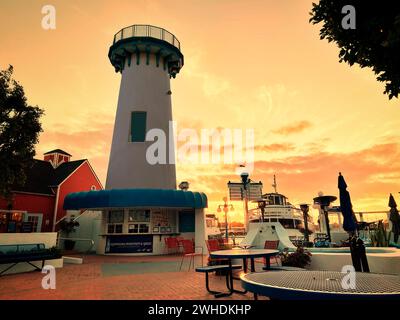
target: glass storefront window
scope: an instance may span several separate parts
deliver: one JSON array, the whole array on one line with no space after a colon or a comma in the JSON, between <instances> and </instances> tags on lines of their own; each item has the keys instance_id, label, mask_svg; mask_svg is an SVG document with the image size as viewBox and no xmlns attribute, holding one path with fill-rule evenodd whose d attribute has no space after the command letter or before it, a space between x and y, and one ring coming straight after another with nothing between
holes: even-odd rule
<instances>
[{"instance_id":1,"label":"glass storefront window","mask_svg":"<svg viewBox=\"0 0 400 320\"><path fill-rule=\"evenodd\" d=\"M147 223L136 223L134 224L129 224L128 231L130 233L149 233L149 224Z\"/></svg>"},{"instance_id":2,"label":"glass storefront window","mask_svg":"<svg viewBox=\"0 0 400 320\"><path fill-rule=\"evenodd\" d=\"M128 221L131 222L150 222L150 210L143 210L131 209L133 210L129 210Z\"/></svg>"},{"instance_id":3,"label":"glass storefront window","mask_svg":"<svg viewBox=\"0 0 400 320\"><path fill-rule=\"evenodd\" d=\"M16 233L23 232L22 230L22 226L24 219L23 220L25 213L21 212L5 211L2 212L0 212L0 233Z\"/></svg>"},{"instance_id":4,"label":"glass storefront window","mask_svg":"<svg viewBox=\"0 0 400 320\"><path fill-rule=\"evenodd\" d=\"M111 210L113 211L109 211L108 220L109 223L123 223L124 221L124 211L122 210Z\"/></svg>"},{"instance_id":5,"label":"glass storefront window","mask_svg":"<svg viewBox=\"0 0 400 320\"><path fill-rule=\"evenodd\" d=\"M139 233L148 233L149 231L149 225L147 224L140 224L139 227Z\"/></svg>"},{"instance_id":6,"label":"glass storefront window","mask_svg":"<svg viewBox=\"0 0 400 320\"><path fill-rule=\"evenodd\" d=\"M108 224L107 227L107 233L122 233L123 231L123 224Z\"/></svg>"}]
</instances>

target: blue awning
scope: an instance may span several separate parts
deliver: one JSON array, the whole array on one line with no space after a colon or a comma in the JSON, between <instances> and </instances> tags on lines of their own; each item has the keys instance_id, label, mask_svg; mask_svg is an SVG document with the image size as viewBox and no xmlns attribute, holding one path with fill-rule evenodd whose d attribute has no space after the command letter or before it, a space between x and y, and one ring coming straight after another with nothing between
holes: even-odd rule
<instances>
[{"instance_id":1,"label":"blue awning","mask_svg":"<svg viewBox=\"0 0 400 320\"><path fill-rule=\"evenodd\" d=\"M207 197L204 193L169 189L113 189L111 190L106 190L72 193L68 194L64 200L63 210L97 209L108 208L150 207L188 208L207 208Z\"/></svg>"}]
</instances>

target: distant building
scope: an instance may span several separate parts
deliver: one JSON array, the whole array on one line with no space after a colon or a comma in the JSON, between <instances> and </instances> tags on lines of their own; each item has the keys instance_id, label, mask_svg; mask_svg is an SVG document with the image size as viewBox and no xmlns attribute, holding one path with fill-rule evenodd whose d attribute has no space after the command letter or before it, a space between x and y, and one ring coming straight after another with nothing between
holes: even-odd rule
<instances>
[{"instance_id":1,"label":"distant building","mask_svg":"<svg viewBox=\"0 0 400 320\"><path fill-rule=\"evenodd\" d=\"M66 211L63 209L64 199L68 193L93 190L102 190L103 187L87 159L71 161L71 155L63 150L57 149L44 153L44 160L35 159L32 167L26 171L27 179L23 187L15 187L12 194L12 206L8 205L5 199L0 199L0 232L29 232L30 230L34 232L49 232L57 230L57 223L66 216Z\"/></svg>"}]
</instances>

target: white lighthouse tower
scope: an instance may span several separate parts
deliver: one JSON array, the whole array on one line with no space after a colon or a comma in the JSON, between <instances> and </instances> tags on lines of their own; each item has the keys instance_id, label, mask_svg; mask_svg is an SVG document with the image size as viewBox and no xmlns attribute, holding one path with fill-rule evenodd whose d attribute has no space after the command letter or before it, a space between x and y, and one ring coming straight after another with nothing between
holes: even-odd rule
<instances>
[{"instance_id":1,"label":"white lighthouse tower","mask_svg":"<svg viewBox=\"0 0 400 320\"><path fill-rule=\"evenodd\" d=\"M168 164L168 159L174 159L174 154L168 154L168 150L173 150L170 145L167 149L167 164L150 164L146 159L146 150L154 142L146 140L146 133L151 129L162 129L167 138L169 133L169 123L172 119L170 77L174 78L183 65L183 56L180 50L180 43L174 35L164 29L147 25L134 25L121 30L114 36L114 40L109 52L109 58L116 71L122 74L111 149L106 184L106 189L139 188L162 189L176 189L176 177L175 164ZM166 138L166 143L173 143Z\"/></svg>"}]
</instances>

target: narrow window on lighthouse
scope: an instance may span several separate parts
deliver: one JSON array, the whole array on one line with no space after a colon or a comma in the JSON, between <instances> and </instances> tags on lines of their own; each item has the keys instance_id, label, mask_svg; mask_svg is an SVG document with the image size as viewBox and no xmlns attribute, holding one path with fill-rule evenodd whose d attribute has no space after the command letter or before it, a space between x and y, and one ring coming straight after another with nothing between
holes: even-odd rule
<instances>
[{"instance_id":1,"label":"narrow window on lighthouse","mask_svg":"<svg viewBox=\"0 0 400 320\"><path fill-rule=\"evenodd\" d=\"M131 115L131 135L130 133L131 142L143 142L145 141L146 133L146 123L147 113L145 112L132 112Z\"/></svg>"}]
</instances>

